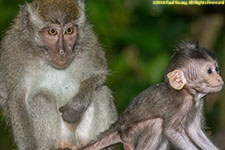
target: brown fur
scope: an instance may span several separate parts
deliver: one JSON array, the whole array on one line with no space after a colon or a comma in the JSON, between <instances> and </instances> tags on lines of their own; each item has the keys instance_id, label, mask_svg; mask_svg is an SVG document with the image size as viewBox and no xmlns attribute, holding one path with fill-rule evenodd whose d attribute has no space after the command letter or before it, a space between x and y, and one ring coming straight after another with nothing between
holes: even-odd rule
<instances>
[{"instance_id":1,"label":"brown fur","mask_svg":"<svg viewBox=\"0 0 225 150\"><path fill-rule=\"evenodd\" d=\"M53 18L57 19L58 11L63 12L62 16L63 15L69 20L73 20L77 19L77 18L79 14L78 9L78 5L76 1L74 0L36 0L32 3L39 3L39 7L40 15L46 21L52 20L52 18Z\"/></svg>"},{"instance_id":2,"label":"brown fur","mask_svg":"<svg viewBox=\"0 0 225 150\"><path fill-rule=\"evenodd\" d=\"M218 150L202 131L202 123L203 117L202 110L204 97L208 94L218 92L222 89L223 85L222 79L218 73L216 59L209 51L201 48L195 43L188 42L183 44L183 45L172 57L167 70L171 71L178 70L183 73L185 71L184 76L178 73L175 73L175 78L167 76L169 80L163 83L157 84L150 87L137 96L121 115L118 120L110 129L99 136L99 141L95 141L78 150L99 150L119 142L123 143L125 150L168 150L171 143L174 148L181 150ZM185 83L185 86L178 90L172 87L170 83L181 84ZM191 74L190 79L185 82L181 82L183 78L187 79L187 74ZM209 77L213 80L213 86L207 82ZM211 68L211 73L206 72ZM193 78L193 76L197 76L197 78Z\"/></svg>"}]
</instances>

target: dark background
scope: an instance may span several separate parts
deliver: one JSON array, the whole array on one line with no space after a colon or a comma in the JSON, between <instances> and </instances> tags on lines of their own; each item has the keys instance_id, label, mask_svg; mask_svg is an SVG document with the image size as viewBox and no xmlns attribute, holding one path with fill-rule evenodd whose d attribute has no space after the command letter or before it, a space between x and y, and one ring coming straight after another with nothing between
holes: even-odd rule
<instances>
[{"instance_id":1,"label":"dark background","mask_svg":"<svg viewBox=\"0 0 225 150\"><path fill-rule=\"evenodd\" d=\"M225 75L225 6L153 6L151 0L87 0L87 11L88 17L105 49L108 61L111 71L108 81L108 85L112 89L116 105L119 113L121 113L135 96L149 86L163 81L165 70L171 55L181 40L199 40L200 45L213 51L217 54L221 72L223 79ZM222 92L208 96L205 104L206 125L208 126L207 131L221 149L225 149L225 89ZM18 5L26 2L23 0L0 0L0 39L3 36L11 21L17 14L19 9ZM12 134L4 119L1 119L0 130L0 150L8 150L13 149ZM0 112L0 119L2 115Z\"/></svg>"}]
</instances>

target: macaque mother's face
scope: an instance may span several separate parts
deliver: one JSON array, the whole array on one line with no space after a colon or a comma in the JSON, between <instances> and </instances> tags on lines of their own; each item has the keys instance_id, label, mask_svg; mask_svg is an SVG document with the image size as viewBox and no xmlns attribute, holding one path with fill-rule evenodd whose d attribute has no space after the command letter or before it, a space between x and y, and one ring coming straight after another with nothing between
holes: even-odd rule
<instances>
[{"instance_id":1,"label":"macaque mother's face","mask_svg":"<svg viewBox=\"0 0 225 150\"><path fill-rule=\"evenodd\" d=\"M72 24L59 25L57 24L52 24L51 26L44 28L41 32L43 41L44 41L47 51L49 64L58 69L63 69L69 66L72 61L74 57L74 53L73 50L78 37L78 27Z\"/></svg>"}]
</instances>

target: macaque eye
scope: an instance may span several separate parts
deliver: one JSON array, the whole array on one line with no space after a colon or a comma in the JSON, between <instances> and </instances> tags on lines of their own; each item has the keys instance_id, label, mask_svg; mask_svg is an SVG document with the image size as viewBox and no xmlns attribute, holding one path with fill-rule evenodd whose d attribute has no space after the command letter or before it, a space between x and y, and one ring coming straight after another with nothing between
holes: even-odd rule
<instances>
[{"instance_id":1,"label":"macaque eye","mask_svg":"<svg viewBox=\"0 0 225 150\"><path fill-rule=\"evenodd\" d=\"M217 66L215 69L217 73L219 72L219 68Z\"/></svg>"},{"instance_id":2,"label":"macaque eye","mask_svg":"<svg viewBox=\"0 0 225 150\"><path fill-rule=\"evenodd\" d=\"M73 28L71 27L66 30L66 34L72 34L73 32Z\"/></svg>"},{"instance_id":3,"label":"macaque eye","mask_svg":"<svg viewBox=\"0 0 225 150\"><path fill-rule=\"evenodd\" d=\"M56 29L50 29L48 33L51 35L56 35L57 33Z\"/></svg>"},{"instance_id":4,"label":"macaque eye","mask_svg":"<svg viewBox=\"0 0 225 150\"><path fill-rule=\"evenodd\" d=\"M208 75L209 74L212 74L212 69L211 68L207 70Z\"/></svg>"}]
</instances>

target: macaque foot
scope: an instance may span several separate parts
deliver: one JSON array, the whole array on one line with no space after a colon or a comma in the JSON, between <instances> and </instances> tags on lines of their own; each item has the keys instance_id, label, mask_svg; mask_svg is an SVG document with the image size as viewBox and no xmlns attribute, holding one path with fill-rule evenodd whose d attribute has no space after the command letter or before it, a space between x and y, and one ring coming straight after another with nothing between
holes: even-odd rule
<instances>
[{"instance_id":1,"label":"macaque foot","mask_svg":"<svg viewBox=\"0 0 225 150\"><path fill-rule=\"evenodd\" d=\"M57 149L58 150L77 150L80 148L74 144L72 144L72 143L67 141L63 141L59 147L61 148Z\"/></svg>"},{"instance_id":2,"label":"macaque foot","mask_svg":"<svg viewBox=\"0 0 225 150\"><path fill-rule=\"evenodd\" d=\"M133 150L134 148L129 144L124 144L124 149L127 150Z\"/></svg>"}]
</instances>

